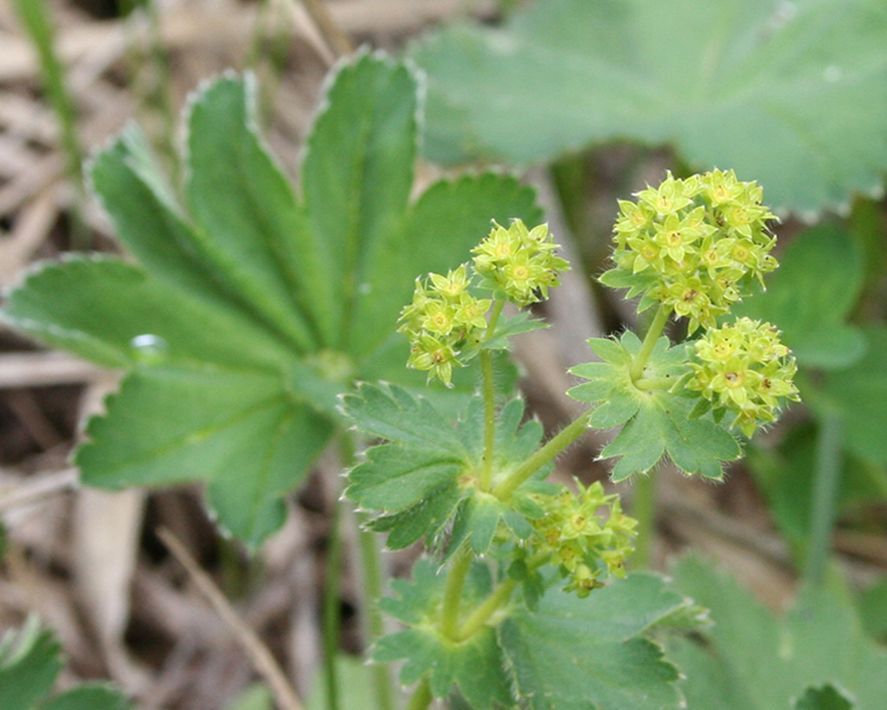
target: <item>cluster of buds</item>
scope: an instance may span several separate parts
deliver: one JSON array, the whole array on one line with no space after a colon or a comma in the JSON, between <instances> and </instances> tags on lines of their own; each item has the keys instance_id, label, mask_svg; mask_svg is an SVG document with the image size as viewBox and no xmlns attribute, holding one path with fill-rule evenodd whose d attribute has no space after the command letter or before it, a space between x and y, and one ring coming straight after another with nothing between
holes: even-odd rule
<instances>
[{"instance_id":1,"label":"cluster of buds","mask_svg":"<svg viewBox=\"0 0 887 710\"><path fill-rule=\"evenodd\" d=\"M766 222L776 217L762 204L763 190L754 182L740 182L733 171L715 171L682 180L669 176L660 186L637 192L637 202L620 200L620 213L614 229L616 271L628 275L633 294L643 293L642 305L648 306L658 302L670 306L677 315L689 318L689 332L715 326L717 316L727 313L751 283L776 268L778 262L769 254L776 239L766 231Z\"/></svg>"},{"instance_id":2,"label":"cluster of buds","mask_svg":"<svg viewBox=\"0 0 887 710\"><path fill-rule=\"evenodd\" d=\"M551 552L551 562L559 567L563 575L571 579L564 591L574 591L581 597L586 597L594 588L602 586L605 576L625 577L624 560L633 552L637 521L622 512L620 500L617 495L606 495L600 482L596 482L585 488L577 480L578 496L565 488L556 496L538 496L537 501L545 511L545 515L539 519L531 521L537 533L536 544L539 550Z\"/></svg>"},{"instance_id":3,"label":"cluster of buds","mask_svg":"<svg viewBox=\"0 0 887 710\"><path fill-rule=\"evenodd\" d=\"M508 230L495 223L489 236L475 248L473 265L463 264L445 276L432 273L425 280L417 279L411 304L402 309L398 331L410 338L411 350L408 367L429 372L429 378L436 378L450 386L454 367L461 366L477 351L477 347L487 335L488 323L486 316L493 302L491 298L479 298L471 294L471 290L487 291L492 298L506 298L522 307L548 297L548 288L558 285L557 272L569 269L567 262L552 253L559 246L553 243L545 223L529 231L521 220L514 220Z\"/></svg>"},{"instance_id":4,"label":"cluster of buds","mask_svg":"<svg viewBox=\"0 0 887 710\"><path fill-rule=\"evenodd\" d=\"M739 426L745 435L751 437L758 426L774 421L783 399L799 401L798 391L792 380L796 372L796 364L787 347L780 342L778 330L770 324L741 317L733 324L710 330L694 343L695 362L691 362L692 376L687 383L688 389L699 392L711 406L716 420L729 412L736 414L731 426Z\"/></svg>"},{"instance_id":5,"label":"cluster of buds","mask_svg":"<svg viewBox=\"0 0 887 710\"><path fill-rule=\"evenodd\" d=\"M482 278L481 286L495 293L503 293L508 300L522 307L548 298L548 289L560 285L556 273L570 269L568 262L552 253L560 246L553 242L546 223L529 230L521 220L514 220L507 229L495 223L490 235L472 250L474 269Z\"/></svg>"}]
</instances>

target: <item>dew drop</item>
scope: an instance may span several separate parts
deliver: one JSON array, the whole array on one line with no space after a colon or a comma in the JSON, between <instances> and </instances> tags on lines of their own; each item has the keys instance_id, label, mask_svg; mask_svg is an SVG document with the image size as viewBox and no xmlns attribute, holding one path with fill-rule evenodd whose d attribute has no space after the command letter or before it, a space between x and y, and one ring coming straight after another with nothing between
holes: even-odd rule
<instances>
[{"instance_id":1,"label":"dew drop","mask_svg":"<svg viewBox=\"0 0 887 710\"><path fill-rule=\"evenodd\" d=\"M364 282L364 283L359 284L357 290L360 295L368 295L372 290L372 285L369 283Z\"/></svg>"},{"instance_id":2,"label":"dew drop","mask_svg":"<svg viewBox=\"0 0 887 710\"><path fill-rule=\"evenodd\" d=\"M142 334L134 337L130 342L134 358L139 362L146 364L156 364L165 360L168 350L168 344L162 337L152 334Z\"/></svg>"}]
</instances>

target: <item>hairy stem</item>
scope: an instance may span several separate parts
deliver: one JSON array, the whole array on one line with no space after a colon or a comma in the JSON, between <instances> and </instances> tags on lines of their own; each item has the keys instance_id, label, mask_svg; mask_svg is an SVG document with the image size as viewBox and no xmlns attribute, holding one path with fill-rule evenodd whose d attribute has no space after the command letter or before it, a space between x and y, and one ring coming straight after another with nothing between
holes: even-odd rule
<instances>
[{"instance_id":1,"label":"hairy stem","mask_svg":"<svg viewBox=\"0 0 887 710\"><path fill-rule=\"evenodd\" d=\"M511 596L518 583L515 579L507 579L473 612L459 628L455 636L455 640L460 642L468 639L480 631L489 619Z\"/></svg>"},{"instance_id":2,"label":"hairy stem","mask_svg":"<svg viewBox=\"0 0 887 710\"><path fill-rule=\"evenodd\" d=\"M459 614L464 583L472 561L473 557L467 545L463 543L454 555L454 560L448 574L445 588L440 628L442 635L446 638L455 639L458 627Z\"/></svg>"},{"instance_id":3,"label":"hairy stem","mask_svg":"<svg viewBox=\"0 0 887 710\"><path fill-rule=\"evenodd\" d=\"M456 641L461 642L470 638L481 630L486 623L499 608L508 601L519 583L517 580L509 578L504 581L490 594L488 598L476 608L459 628L456 637ZM533 571L551 559L551 552L538 552L525 562L528 571Z\"/></svg>"},{"instance_id":4,"label":"hairy stem","mask_svg":"<svg viewBox=\"0 0 887 710\"><path fill-rule=\"evenodd\" d=\"M482 376L482 389L484 405L484 444L480 482L480 488L485 491L489 490L492 477L496 418L493 373L492 354L491 350L482 350L479 356Z\"/></svg>"},{"instance_id":5,"label":"hairy stem","mask_svg":"<svg viewBox=\"0 0 887 710\"><path fill-rule=\"evenodd\" d=\"M499 498L504 500L543 466L551 461L584 433L588 427L588 420L591 414L591 409L582 414L570 424L562 430L537 451L493 490L493 494Z\"/></svg>"},{"instance_id":6,"label":"hairy stem","mask_svg":"<svg viewBox=\"0 0 887 710\"><path fill-rule=\"evenodd\" d=\"M506 300L504 299L495 299L487 328L487 339L489 339L494 333L505 304Z\"/></svg>"},{"instance_id":7,"label":"hairy stem","mask_svg":"<svg viewBox=\"0 0 887 710\"><path fill-rule=\"evenodd\" d=\"M813 502L809 545L804 574L806 581L817 585L822 583L831 545L832 530L837 506L838 487L841 473L842 425L840 417L832 413L827 413L821 420L818 436L814 474Z\"/></svg>"},{"instance_id":8,"label":"hairy stem","mask_svg":"<svg viewBox=\"0 0 887 710\"><path fill-rule=\"evenodd\" d=\"M385 632L384 618L377 602L383 595L384 580L383 565L376 534L365 527L371 517L365 513L357 512L359 543L361 552L363 575L363 610L366 620L367 644L382 637ZM377 710L394 710L394 699L389 668L386 664L375 664L371 666Z\"/></svg>"},{"instance_id":9,"label":"hairy stem","mask_svg":"<svg viewBox=\"0 0 887 710\"><path fill-rule=\"evenodd\" d=\"M357 512L358 536L362 573L361 579L362 585L361 616L366 620L365 633L367 646L385 634L384 618L377 602L384 594L384 568L376 534L366 527L370 517L365 513ZM393 690L388 666L384 664L374 664L371 669L377 710L393 710L394 706ZM342 434L340 442L340 457L343 468L353 465L355 458L355 443L353 435Z\"/></svg>"},{"instance_id":10,"label":"hairy stem","mask_svg":"<svg viewBox=\"0 0 887 710\"><path fill-rule=\"evenodd\" d=\"M482 391L484 403L484 446L480 482L480 488L487 492L490 488L492 476L495 436L496 415L495 408L495 393L493 363L493 353L487 349L482 349L479 356L482 376ZM494 333L505 303L505 299L497 299L494 303L487 328L487 338L491 337Z\"/></svg>"},{"instance_id":11,"label":"hairy stem","mask_svg":"<svg viewBox=\"0 0 887 710\"><path fill-rule=\"evenodd\" d=\"M337 502L333 507L328 539L323 591L322 624L323 646L323 658L327 691L327 710L339 710L339 681L336 663L339 647L340 635L340 601L339 596L341 581L342 556L341 513L341 503Z\"/></svg>"},{"instance_id":12,"label":"hairy stem","mask_svg":"<svg viewBox=\"0 0 887 710\"><path fill-rule=\"evenodd\" d=\"M429 678L425 675L416 688L407 705L405 710L426 710L432 701Z\"/></svg>"},{"instance_id":13,"label":"hairy stem","mask_svg":"<svg viewBox=\"0 0 887 710\"><path fill-rule=\"evenodd\" d=\"M632 381L636 382L642 379L644 370L657 341L661 335L671 313L671 307L663 304L658 309L642 343L641 349L633 361L629 373Z\"/></svg>"}]
</instances>

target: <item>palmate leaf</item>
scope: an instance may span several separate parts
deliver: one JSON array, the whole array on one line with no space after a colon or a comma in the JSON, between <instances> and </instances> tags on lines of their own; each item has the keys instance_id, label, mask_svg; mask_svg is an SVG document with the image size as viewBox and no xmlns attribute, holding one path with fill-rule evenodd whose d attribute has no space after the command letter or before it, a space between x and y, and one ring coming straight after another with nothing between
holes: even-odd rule
<instances>
[{"instance_id":1,"label":"palmate leaf","mask_svg":"<svg viewBox=\"0 0 887 710\"><path fill-rule=\"evenodd\" d=\"M500 28L459 26L434 34L414 48L413 56L429 77L427 154L435 161L452 162L481 157L525 163L544 161L591 144L620 139L673 144L687 163L697 169L733 168L742 179L755 179L765 186L769 205L806 211L847 204L853 193L882 187L887 156L887 9L880 0L797 0L789 4L767 0L700 0L670 3L629 0L602 3L583 0L544 0L527 5Z\"/></svg>"},{"instance_id":2,"label":"palmate leaf","mask_svg":"<svg viewBox=\"0 0 887 710\"><path fill-rule=\"evenodd\" d=\"M594 592L585 600L551 587L535 611L517 610L499 629L500 642L510 663L518 696L533 710L659 710L681 707L681 696L673 684L678 678L678 669L663 658L662 649L641 635L648 629L683 611L693 603L665 587L661 579L652 575L636 574Z\"/></svg>"},{"instance_id":3,"label":"palmate leaf","mask_svg":"<svg viewBox=\"0 0 887 710\"><path fill-rule=\"evenodd\" d=\"M434 696L445 697L455 687L474 708L485 710L496 703L505 707L524 705L534 709L661 710L680 707L680 695L673 685L679 672L663 658L661 649L642 635L677 618L686 619L694 609L692 601L668 589L659 577L643 574L632 575L582 599L550 586L533 612L517 606L498 627L489 626L464 643L444 642L439 635L439 613L447 576L437 572L437 564L423 558L414 567L412 581L396 580L393 584L396 596L381 601L382 609L411 628L382 638L374 648L373 659L385 662L405 660L399 680L407 686L428 675ZM488 566L476 562L471 568L462 605L466 614L483 601L492 586ZM698 628L698 620L680 625L689 629Z\"/></svg>"},{"instance_id":4,"label":"palmate leaf","mask_svg":"<svg viewBox=\"0 0 887 710\"><path fill-rule=\"evenodd\" d=\"M373 659L379 662L406 661L400 672L400 680L405 685L411 685L428 673L432 693L438 697L445 697L455 685L475 710L486 710L498 706L508 707L513 703L508 678L501 670L504 662L494 628L487 627L467 641L457 644L443 641L437 631L439 609L443 599L447 575L439 573L439 566L424 557L414 565L412 581L394 580L392 584L396 597L382 599L379 604L383 610L412 628L383 637L373 647ZM463 602L467 609L480 602L491 590L490 568L477 561L472 567L466 581Z\"/></svg>"},{"instance_id":5,"label":"palmate leaf","mask_svg":"<svg viewBox=\"0 0 887 710\"><path fill-rule=\"evenodd\" d=\"M589 418L590 425L597 428L607 428L625 424L617 436L601 453L602 458L620 457L611 474L613 481L621 481L636 473L645 473L655 466L666 453L677 466L687 473L698 473L708 478L719 479L722 475L722 462L737 459L741 453L738 443L724 427L707 418L692 416L694 401L668 389L642 391L633 385L629 373L632 360L641 347L640 339L628 330L619 341L607 339L591 339L589 343L594 351L604 362L585 363L571 368L570 373L590 380L572 388L567 394L578 400L598 405ZM645 370L645 377L675 382L676 387L686 371L686 351L684 346L669 347L668 338L660 338L653 350Z\"/></svg>"},{"instance_id":6,"label":"palmate leaf","mask_svg":"<svg viewBox=\"0 0 887 710\"><path fill-rule=\"evenodd\" d=\"M777 619L734 581L697 558L691 557L681 561L675 569L676 587L709 609L715 622L704 634L704 643L689 639L676 639L668 645L669 655L681 668L686 678L680 683L688 701L688 710L707 710L712 707L722 707L726 710L783 710L790 708L845 709L849 707L865 710L884 707L887 652L864 635L851 604L823 588L803 590L791 612ZM824 689L829 685L841 691L838 697ZM847 705L845 698L853 698L853 705Z\"/></svg>"},{"instance_id":7,"label":"palmate leaf","mask_svg":"<svg viewBox=\"0 0 887 710\"><path fill-rule=\"evenodd\" d=\"M282 496L300 482L341 421L336 400L356 380L392 372L392 361L406 362L406 348L392 339L400 307L409 301L415 277L427 271L444 271L469 258L471 249L488 230L491 218L506 223L515 216L534 224L539 218L532 191L508 176L487 174L438 183L410 204L419 117L416 80L405 65L378 55L361 54L340 66L329 85L326 102L308 138L299 195L267 151L257 127L254 80L228 74L204 86L189 102L185 205L181 205L155 165L142 132L132 126L95 157L91 169L92 185L137 265L112 258L73 258L35 270L10 296L1 320L47 343L108 366L131 370L105 417L89 425L91 440L78 456L84 482L109 487L201 480L208 483L210 504L224 529L255 545L283 522Z\"/></svg>"},{"instance_id":8,"label":"palmate leaf","mask_svg":"<svg viewBox=\"0 0 887 710\"><path fill-rule=\"evenodd\" d=\"M98 683L83 684L55 696L48 697L54 683L63 666L60 647L51 631L41 628L36 617L30 617L21 630L8 630L0 640L0 706L5 710L128 710L131 706L120 692L104 684Z\"/></svg>"},{"instance_id":9,"label":"palmate leaf","mask_svg":"<svg viewBox=\"0 0 887 710\"><path fill-rule=\"evenodd\" d=\"M521 538L527 538L533 532L525 516L538 507L529 496L545 489L546 484L535 478L523 483L506 502L476 489L473 481L479 473L483 452L483 404L480 397L470 398L467 410L457 423L451 423L425 399L393 385L361 384L356 393L343 397L343 413L363 433L384 438L389 442L367 449L365 460L350 471L345 495L363 508L382 513L371 525L376 531L389 532L388 546L396 550L426 536L430 542L448 522L454 523L446 546L451 552L467 539L475 553L487 552L501 520ZM493 484L508 475L538 447L543 431L539 422L531 421L521 425L525 406L520 399L513 399L504 406L497 420ZM547 474L549 468L543 468L539 476Z\"/></svg>"}]
</instances>

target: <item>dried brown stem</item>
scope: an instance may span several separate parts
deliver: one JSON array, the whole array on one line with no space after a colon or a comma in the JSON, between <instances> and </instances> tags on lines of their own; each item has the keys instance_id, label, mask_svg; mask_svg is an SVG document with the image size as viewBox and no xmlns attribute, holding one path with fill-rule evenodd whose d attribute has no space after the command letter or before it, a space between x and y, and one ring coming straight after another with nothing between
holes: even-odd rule
<instances>
[{"instance_id":1,"label":"dried brown stem","mask_svg":"<svg viewBox=\"0 0 887 710\"><path fill-rule=\"evenodd\" d=\"M162 528L157 531L157 535L185 569L222 619L234 633L256 670L265 680L274 692L280 710L302 710L302 705L294 689L280 666L267 647L252 628L243 621L210 577L203 571L178 539L167 528Z\"/></svg>"}]
</instances>

